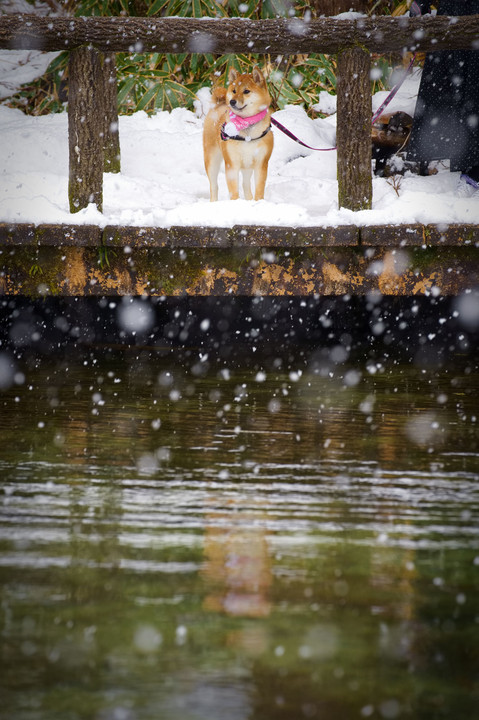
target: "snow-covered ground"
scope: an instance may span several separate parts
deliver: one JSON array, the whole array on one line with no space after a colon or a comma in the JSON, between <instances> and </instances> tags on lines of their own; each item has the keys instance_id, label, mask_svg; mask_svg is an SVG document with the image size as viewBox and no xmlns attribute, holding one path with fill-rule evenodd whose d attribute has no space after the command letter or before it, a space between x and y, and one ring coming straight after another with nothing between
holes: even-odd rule
<instances>
[{"instance_id":1,"label":"snow-covered ground","mask_svg":"<svg viewBox=\"0 0 479 720\"><path fill-rule=\"evenodd\" d=\"M149 116L142 112L120 118L121 173L104 175L104 206L102 215L93 205L74 215L69 214L67 113L38 117L26 116L20 111L0 105L0 222L63 223L86 223L168 227L174 225L226 226L245 224L299 226L322 226L416 223L479 223L479 198L460 199L454 194L458 175L449 172L447 163L439 164L437 174L429 177L407 176L396 179L373 178L373 210L354 213L337 205L336 151L314 152L301 147L275 129L275 146L270 163L265 201L228 201L224 174L220 176L220 202L209 203L209 184L203 167L201 102L196 113L181 109ZM300 107L289 107L274 116L311 146L328 148L335 145L336 115L312 121ZM387 112L400 109L413 114L419 78L418 70L406 80ZM335 99L321 92L319 106L331 113ZM380 92L373 97L373 111L378 107L388 93ZM0 64L10 53L1 53ZM26 61L23 72L32 64Z\"/></svg>"},{"instance_id":2,"label":"snow-covered ground","mask_svg":"<svg viewBox=\"0 0 479 720\"><path fill-rule=\"evenodd\" d=\"M43 52L36 50L10 50L8 51L0 51L0 99L8 98L18 90L23 84L31 82L45 73L49 65L59 53L53 52ZM34 13L40 16L48 15L52 10L47 4L37 1L34 7L25 0L0 0L0 15L23 13Z\"/></svg>"}]
</instances>

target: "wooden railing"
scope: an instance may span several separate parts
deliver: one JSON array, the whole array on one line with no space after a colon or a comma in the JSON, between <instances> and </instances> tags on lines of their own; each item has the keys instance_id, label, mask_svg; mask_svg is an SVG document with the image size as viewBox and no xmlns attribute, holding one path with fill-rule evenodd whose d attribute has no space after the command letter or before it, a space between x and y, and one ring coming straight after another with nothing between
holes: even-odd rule
<instances>
[{"instance_id":1,"label":"wooden railing","mask_svg":"<svg viewBox=\"0 0 479 720\"><path fill-rule=\"evenodd\" d=\"M69 84L69 191L71 212L78 211L91 202L102 208L102 172L118 170L119 142L117 127L115 52L205 53L277 53L282 55L317 52L338 55L337 100L337 164L339 205L354 210L370 208L372 199L370 53L410 52L450 49L479 49L479 16L400 18L385 17L348 19L324 18L307 22L298 18L273 20L110 17L66 18L39 17L34 15L11 15L0 17L0 49L38 49L46 51L70 51Z\"/></svg>"}]
</instances>

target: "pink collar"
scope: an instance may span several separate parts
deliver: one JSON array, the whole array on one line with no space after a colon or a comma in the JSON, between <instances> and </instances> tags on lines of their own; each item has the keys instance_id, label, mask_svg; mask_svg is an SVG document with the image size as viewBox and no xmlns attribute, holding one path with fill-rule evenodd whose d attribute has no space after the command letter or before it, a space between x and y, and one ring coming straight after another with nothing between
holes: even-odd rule
<instances>
[{"instance_id":1,"label":"pink collar","mask_svg":"<svg viewBox=\"0 0 479 720\"><path fill-rule=\"evenodd\" d=\"M229 112L229 122L233 124L238 131L247 129L249 127L259 122L265 118L269 109L265 108L264 110L260 112L255 115L248 117L242 117L236 114L231 110Z\"/></svg>"}]
</instances>

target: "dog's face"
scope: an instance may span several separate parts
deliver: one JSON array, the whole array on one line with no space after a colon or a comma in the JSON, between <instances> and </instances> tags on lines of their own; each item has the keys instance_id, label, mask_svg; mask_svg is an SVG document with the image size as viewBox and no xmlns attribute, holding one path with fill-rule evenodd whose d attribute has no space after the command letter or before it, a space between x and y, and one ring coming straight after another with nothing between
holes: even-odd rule
<instances>
[{"instance_id":1,"label":"dog's face","mask_svg":"<svg viewBox=\"0 0 479 720\"><path fill-rule=\"evenodd\" d=\"M271 103L271 98L268 91L264 77L259 69L256 66L251 74L239 74L236 70L231 69L229 75L229 84L226 95L226 103L233 112L242 117L250 117L266 109Z\"/></svg>"}]
</instances>

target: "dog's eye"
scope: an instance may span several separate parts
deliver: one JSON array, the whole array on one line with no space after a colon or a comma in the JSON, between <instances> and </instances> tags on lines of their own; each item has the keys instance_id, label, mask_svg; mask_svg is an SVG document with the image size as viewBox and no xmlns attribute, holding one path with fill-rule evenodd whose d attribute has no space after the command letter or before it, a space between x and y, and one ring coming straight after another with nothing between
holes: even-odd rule
<instances>
[{"instance_id":1,"label":"dog's eye","mask_svg":"<svg viewBox=\"0 0 479 720\"><path fill-rule=\"evenodd\" d=\"M250 90L246 89L245 89L243 93L244 94L249 94L250 92Z\"/></svg>"}]
</instances>

